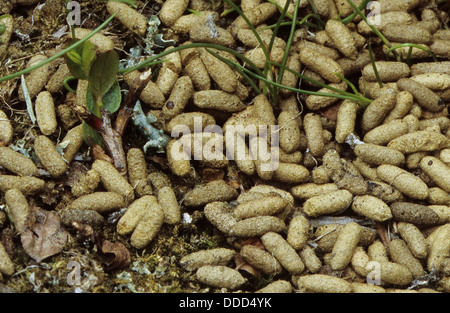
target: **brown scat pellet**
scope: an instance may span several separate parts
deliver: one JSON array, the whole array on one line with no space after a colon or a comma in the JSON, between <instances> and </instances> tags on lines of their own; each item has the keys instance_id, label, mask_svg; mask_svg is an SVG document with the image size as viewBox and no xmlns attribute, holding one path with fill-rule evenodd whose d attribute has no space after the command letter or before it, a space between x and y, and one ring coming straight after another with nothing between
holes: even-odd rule
<instances>
[{"instance_id":1,"label":"brown scat pellet","mask_svg":"<svg viewBox=\"0 0 450 313\"><path fill-rule=\"evenodd\" d=\"M414 99L411 93L407 91L400 91L396 96L396 104L394 108L389 113L386 118L385 118L383 123L387 123L391 121L405 117L411 109L413 105L414 101Z\"/></svg>"},{"instance_id":2,"label":"brown scat pellet","mask_svg":"<svg viewBox=\"0 0 450 313\"><path fill-rule=\"evenodd\" d=\"M356 118L357 114L361 108L361 107L357 102L345 99L342 103L339 108L337 115L337 121L335 131L335 138L338 143L343 143L347 137L349 135L355 131Z\"/></svg>"},{"instance_id":3,"label":"brown scat pellet","mask_svg":"<svg viewBox=\"0 0 450 313\"><path fill-rule=\"evenodd\" d=\"M147 31L147 18L143 15L134 9L129 6L128 4L115 1L109 1L107 4L107 11L111 14L117 11L116 17L123 25L136 34L143 37Z\"/></svg>"},{"instance_id":4,"label":"brown scat pellet","mask_svg":"<svg viewBox=\"0 0 450 313\"><path fill-rule=\"evenodd\" d=\"M450 61L441 61L439 62L425 62L414 64L411 67L411 76L414 76L419 74L430 73L443 73L450 74Z\"/></svg>"},{"instance_id":5,"label":"brown scat pellet","mask_svg":"<svg viewBox=\"0 0 450 313\"><path fill-rule=\"evenodd\" d=\"M65 146L62 151L62 156L66 163L70 164L75 157L84 142L83 139L83 128L81 124L74 127L69 130L61 142L65 144Z\"/></svg>"},{"instance_id":6,"label":"brown scat pellet","mask_svg":"<svg viewBox=\"0 0 450 313\"><path fill-rule=\"evenodd\" d=\"M292 286L288 281L284 280L279 280L272 282L267 285L259 290L255 291L255 293L291 293L293 288L292 287Z\"/></svg>"},{"instance_id":7,"label":"brown scat pellet","mask_svg":"<svg viewBox=\"0 0 450 313\"><path fill-rule=\"evenodd\" d=\"M344 73L342 67L334 60L328 56L321 54L316 53L315 51L309 48L305 48L300 51L300 60L304 65L308 67L312 70L320 75L327 80L334 83L339 83L342 81L339 77L334 74L335 73L341 74L343 77Z\"/></svg>"},{"instance_id":8,"label":"brown scat pellet","mask_svg":"<svg viewBox=\"0 0 450 313\"><path fill-rule=\"evenodd\" d=\"M274 172L272 177L274 180L291 184L298 184L304 182L309 178L310 174L307 168L302 165L298 164L280 162Z\"/></svg>"},{"instance_id":9,"label":"brown scat pellet","mask_svg":"<svg viewBox=\"0 0 450 313\"><path fill-rule=\"evenodd\" d=\"M84 195L74 200L69 206L70 209L87 210L94 210L101 213L104 212L109 212L121 208L125 206L124 198L120 194L113 192L95 192L93 193Z\"/></svg>"},{"instance_id":10,"label":"brown scat pellet","mask_svg":"<svg viewBox=\"0 0 450 313\"><path fill-rule=\"evenodd\" d=\"M109 191L115 192L123 196L127 204L134 200L135 196L133 187L127 181L112 164L106 161L100 160L96 160L92 165L92 169L93 169L100 173L101 181L103 186Z\"/></svg>"},{"instance_id":11,"label":"brown scat pellet","mask_svg":"<svg viewBox=\"0 0 450 313\"><path fill-rule=\"evenodd\" d=\"M183 203L187 206L193 206L195 207L204 205L211 202L218 201L229 201L234 199L238 196L238 192L229 185L223 180L218 180L202 185L198 185L193 189L186 193Z\"/></svg>"},{"instance_id":12,"label":"brown scat pellet","mask_svg":"<svg viewBox=\"0 0 450 313\"><path fill-rule=\"evenodd\" d=\"M131 245L137 249L143 249L155 238L157 234L164 222L164 212L161 206L156 202L149 205L147 205L144 213L140 219L130 238Z\"/></svg>"},{"instance_id":13,"label":"brown scat pellet","mask_svg":"<svg viewBox=\"0 0 450 313\"><path fill-rule=\"evenodd\" d=\"M370 143L380 145L386 145L392 140L404 134L408 133L408 126L407 122L401 119L397 119L390 122L381 125L376 127L368 132L364 135L363 140L366 143Z\"/></svg>"},{"instance_id":14,"label":"brown scat pellet","mask_svg":"<svg viewBox=\"0 0 450 313\"><path fill-rule=\"evenodd\" d=\"M156 83L150 80L141 92L140 99L141 100L152 108L159 109L163 107L166 102L165 96L161 90L156 84ZM125 81L128 85L132 84L133 79L140 75L140 71L133 71L124 75L123 77Z\"/></svg>"},{"instance_id":15,"label":"brown scat pellet","mask_svg":"<svg viewBox=\"0 0 450 313\"><path fill-rule=\"evenodd\" d=\"M273 216L259 216L255 217L249 218L236 222L231 231L231 234L238 237L253 237L260 236L264 234L269 232L273 232L277 233L283 231L286 227L285 222L281 219L277 217Z\"/></svg>"},{"instance_id":16,"label":"brown scat pellet","mask_svg":"<svg viewBox=\"0 0 450 313\"><path fill-rule=\"evenodd\" d=\"M16 189L11 189L6 192L4 196L5 198L5 202L12 217L16 231L20 233L24 230L25 224L30 211L28 201L25 196L20 190Z\"/></svg>"},{"instance_id":17,"label":"brown scat pellet","mask_svg":"<svg viewBox=\"0 0 450 313\"><path fill-rule=\"evenodd\" d=\"M129 182L136 192L137 196L150 195L153 193L151 185L147 181L148 176L146 163L145 156L142 150L137 148L133 148L128 151L127 156L127 162L128 176Z\"/></svg>"},{"instance_id":18,"label":"brown scat pellet","mask_svg":"<svg viewBox=\"0 0 450 313\"><path fill-rule=\"evenodd\" d=\"M361 293L365 294L370 293L384 293L387 291L382 287L377 285L371 284L366 283L352 282L351 286L352 288L352 293Z\"/></svg>"},{"instance_id":19,"label":"brown scat pellet","mask_svg":"<svg viewBox=\"0 0 450 313\"><path fill-rule=\"evenodd\" d=\"M351 203L353 196L349 191L345 190L337 190L325 194L312 197L306 200L303 206L303 210L308 216L312 217L316 217L322 215L335 213L340 212L348 207Z\"/></svg>"},{"instance_id":20,"label":"brown scat pellet","mask_svg":"<svg viewBox=\"0 0 450 313\"><path fill-rule=\"evenodd\" d=\"M383 282L390 284L401 286L405 286L410 284L413 280L413 276L409 269L406 267L397 263L391 262L380 262L376 264L379 266L379 279ZM377 272L377 267L375 267L375 271ZM370 267L370 265L367 266Z\"/></svg>"},{"instance_id":21,"label":"brown scat pellet","mask_svg":"<svg viewBox=\"0 0 450 313\"><path fill-rule=\"evenodd\" d=\"M226 112L237 112L245 109L246 105L241 101L239 97L233 94L220 90L206 90L195 92L193 96L193 101L196 106L203 109L213 109Z\"/></svg>"},{"instance_id":22,"label":"brown scat pellet","mask_svg":"<svg viewBox=\"0 0 450 313\"><path fill-rule=\"evenodd\" d=\"M34 177L27 176L5 175L0 175L0 191L5 192L10 189L16 188L26 195L34 195L38 193L43 190L45 185L45 181L41 179Z\"/></svg>"},{"instance_id":23,"label":"brown scat pellet","mask_svg":"<svg viewBox=\"0 0 450 313\"><path fill-rule=\"evenodd\" d=\"M334 44L343 55L354 60L357 58L358 53L355 40L350 31L344 24L338 21L330 19L326 23L325 30L328 35L332 40Z\"/></svg>"},{"instance_id":24,"label":"brown scat pellet","mask_svg":"<svg viewBox=\"0 0 450 313\"><path fill-rule=\"evenodd\" d=\"M255 246L251 245L245 245L240 249L240 254L244 259L248 263L267 275L276 275L282 272L283 268L276 258L272 254L267 251Z\"/></svg>"},{"instance_id":25,"label":"brown scat pellet","mask_svg":"<svg viewBox=\"0 0 450 313\"><path fill-rule=\"evenodd\" d=\"M106 36L100 32L98 32L88 40L96 46L97 54L101 54L105 53L114 49L114 42L110 37ZM76 27L75 30L75 38L78 39L82 39L90 34L91 34L92 30L83 28ZM69 32L69 36L71 37L71 32Z\"/></svg>"},{"instance_id":26,"label":"brown scat pellet","mask_svg":"<svg viewBox=\"0 0 450 313\"><path fill-rule=\"evenodd\" d=\"M225 266L217 265L206 265L199 268L196 273L197 280L205 284L218 288L225 288L230 290L234 290L238 288L244 284L247 280L236 270Z\"/></svg>"},{"instance_id":27,"label":"brown scat pellet","mask_svg":"<svg viewBox=\"0 0 450 313\"><path fill-rule=\"evenodd\" d=\"M225 234L229 236L233 236L233 229L237 222L237 220L233 214L232 215L233 210L231 206L226 202L221 202L217 201L206 204L203 211L207 220Z\"/></svg>"},{"instance_id":28,"label":"brown scat pellet","mask_svg":"<svg viewBox=\"0 0 450 313\"><path fill-rule=\"evenodd\" d=\"M178 176L183 177L188 176L191 172L190 157L186 151L185 152L183 146L178 139L173 139L169 141L169 142L166 148L167 157L168 161L168 165L172 173Z\"/></svg>"},{"instance_id":29,"label":"brown scat pellet","mask_svg":"<svg viewBox=\"0 0 450 313\"><path fill-rule=\"evenodd\" d=\"M0 59L3 59L8 50L10 38L14 30L14 18L10 15L3 15L2 21L1 21L0 25L3 25L5 28L4 32L0 35L0 40L1 38L2 45L0 45ZM9 13L7 12L2 12L5 13Z\"/></svg>"},{"instance_id":30,"label":"brown scat pellet","mask_svg":"<svg viewBox=\"0 0 450 313\"><path fill-rule=\"evenodd\" d=\"M324 142L323 138L321 134L323 129L319 114L309 113L304 117L304 127L306 136L308 143L308 147L311 153L315 157L320 157L325 153L324 148Z\"/></svg>"},{"instance_id":31,"label":"brown scat pellet","mask_svg":"<svg viewBox=\"0 0 450 313\"><path fill-rule=\"evenodd\" d=\"M32 160L20 153L16 151L9 147L0 147L0 166L18 175L23 176L34 176L38 174L38 169Z\"/></svg>"},{"instance_id":32,"label":"brown scat pellet","mask_svg":"<svg viewBox=\"0 0 450 313\"><path fill-rule=\"evenodd\" d=\"M146 212L148 206L158 203L156 197L150 195L146 195L134 201L129 205L124 214L119 220L116 227L117 231L120 235L125 235L131 233L136 227L139 222Z\"/></svg>"},{"instance_id":33,"label":"brown scat pellet","mask_svg":"<svg viewBox=\"0 0 450 313\"><path fill-rule=\"evenodd\" d=\"M207 265L219 265L226 266L233 258L236 253L237 252L231 249L221 248L212 248L214 249L201 250L194 252L182 257L180 261L180 265L187 271L193 271L197 270L201 267Z\"/></svg>"},{"instance_id":34,"label":"brown scat pellet","mask_svg":"<svg viewBox=\"0 0 450 313\"><path fill-rule=\"evenodd\" d=\"M367 272L366 267L370 260L368 255L362 246L357 246L352 256L350 263L355 272L361 276L365 277L367 276Z\"/></svg>"},{"instance_id":35,"label":"brown scat pellet","mask_svg":"<svg viewBox=\"0 0 450 313\"><path fill-rule=\"evenodd\" d=\"M331 252L331 257L330 264L333 270L343 270L350 262L357 245L360 239L362 230L360 226L355 222L347 223L339 234Z\"/></svg>"},{"instance_id":36,"label":"brown scat pellet","mask_svg":"<svg viewBox=\"0 0 450 313\"><path fill-rule=\"evenodd\" d=\"M42 91L36 96L35 106L36 118L40 129L43 134L48 136L52 134L56 131L57 127L57 123L56 116L55 107L52 95L47 91Z\"/></svg>"},{"instance_id":37,"label":"brown scat pellet","mask_svg":"<svg viewBox=\"0 0 450 313\"><path fill-rule=\"evenodd\" d=\"M353 199L352 206L353 211L354 211L360 215L367 217L376 221L381 222L388 220L392 218L392 214L390 208L385 202L380 199L370 195L360 195L362 196L357 196Z\"/></svg>"},{"instance_id":38,"label":"brown scat pellet","mask_svg":"<svg viewBox=\"0 0 450 313\"><path fill-rule=\"evenodd\" d=\"M402 78L397 81L397 83L399 90L404 91L409 91L420 106L429 111L433 112L437 112L441 111L444 107L444 103L437 94L428 88L421 84L409 78Z\"/></svg>"},{"instance_id":39,"label":"brown scat pellet","mask_svg":"<svg viewBox=\"0 0 450 313\"><path fill-rule=\"evenodd\" d=\"M411 223L418 226L434 225L438 223L439 219L438 214L424 205L408 202L395 202L390 205L393 217L396 221L403 222Z\"/></svg>"},{"instance_id":40,"label":"brown scat pellet","mask_svg":"<svg viewBox=\"0 0 450 313\"><path fill-rule=\"evenodd\" d=\"M234 214L238 219L242 219L264 215L274 215L278 213L284 209L289 202L278 196L267 196L262 198L248 201L238 204L234 210Z\"/></svg>"},{"instance_id":41,"label":"brown scat pellet","mask_svg":"<svg viewBox=\"0 0 450 313\"><path fill-rule=\"evenodd\" d=\"M420 178L409 172L401 168L397 167L393 165L384 164L377 167L377 173L378 177L388 184L392 185L394 187L404 194L414 199L425 200L428 196L428 187Z\"/></svg>"},{"instance_id":42,"label":"brown scat pellet","mask_svg":"<svg viewBox=\"0 0 450 313\"><path fill-rule=\"evenodd\" d=\"M425 156L420 162L420 168L441 188L446 191L450 193L450 167L436 157L429 156Z\"/></svg>"},{"instance_id":43,"label":"brown scat pellet","mask_svg":"<svg viewBox=\"0 0 450 313\"><path fill-rule=\"evenodd\" d=\"M232 94L236 91L238 82L238 78L235 72L224 62L220 60L214 56L205 49L201 48L200 51L200 57L208 72L211 78L216 82L220 89L228 93ZM220 54L217 50L212 49L213 52Z\"/></svg>"},{"instance_id":44,"label":"brown scat pellet","mask_svg":"<svg viewBox=\"0 0 450 313\"><path fill-rule=\"evenodd\" d=\"M211 79L207 70L207 69L202 61L199 57L194 57L189 62L183 69L183 73L190 77L196 90L209 90L211 87Z\"/></svg>"},{"instance_id":45,"label":"brown scat pellet","mask_svg":"<svg viewBox=\"0 0 450 313\"><path fill-rule=\"evenodd\" d=\"M0 243L0 274L3 273L8 276L13 275L15 270L15 266L8 254L2 243Z\"/></svg>"},{"instance_id":46,"label":"brown scat pellet","mask_svg":"<svg viewBox=\"0 0 450 313\"><path fill-rule=\"evenodd\" d=\"M450 146L450 139L444 135L438 132L426 130L418 130L400 136L391 140L387 145L387 147L395 149L405 154L410 154L416 152L425 152L436 151Z\"/></svg>"},{"instance_id":47,"label":"brown scat pellet","mask_svg":"<svg viewBox=\"0 0 450 313\"><path fill-rule=\"evenodd\" d=\"M410 74L410 68L406 63L400 62L377 61L375 64L379 77L382 82L395 82L402 78L408 77ZM365 80L373 82L378 80L375 74L374 69L372 64L367 64L362 71L362 75Z\"/></svg>"},{"instance_id":48,"label":"brown scat pellet","mask_svg":"<svg viewBox=\"0 0 450 313\"><path fill-rule=\"evenodd\" d=\"M426 29L422 27L416 25L410 24L401 24L403 25L390 24L383 28L383 34L389 41L401 43L429 44L432 43L433 39L431 33Z\"/></svg>"},{"instance_id":49,"label":"brown scat pellet","mask_svg":"<svg viewBox=\"0 0 450 313\"><path fill-rule=\"evenodd\" d=\"M298 76L291 72L285 70L281 84L285 86L291 87L294 88L297 86L299 80ZM289 54L286 64L287 68L288 68L296 72L301 72L302 66L301 62L300 62L298 54L291 54L290 56ZM283 88L280 91L281 94L286 97L292 94L292 91Z\"/></svg>"},{"instance_id":50,"label":"brown scat pellet","mask_svg":"<svg viewBox=\"0 0 450 313\"><path fill-rule=\"evenodd\" d=\"M64 84L63 83L65 79L71 75L68 65L66 63L62 63L58 68L55 73L51 76L47 83L45 87L46 90L52 94L56 93L60 91L64 88Z\"/></svg>"},{"instance_id":51,"label":"brown scat pellet","mask_svg":"<svg viewBox=\"0 0 450 313\"><path fill-rule=\"evenodd\" d=\"M400 152L398 150L379 145L369 144L360 144L355 147L354 151L356 156L360 157L364 161L373 165L389 164L397 166L402 166L405 161L405 156Z\"/></svg>"},{"instance_id":52,"label":"brown scat pellet","mask_svg":"<svg viewBox=\"0 0 450 313\"><path fill-rule=\"evenodd\" d=\"M447 223L434 230L427 238L429 248L429 252L427 260L427 270L430 271L434 269L442 270L442 266L445 265L450 255L450 243L448 239L450 236L450 224Z\"/></svg>"},{"instance_id":53,"label":"brown scat pellet","mask_svg":"<svg viewBox=\"0 0 450 313\"><path fill-rule=\"evenodd\" d=\"M299 274L303 272L305 268L305 266L301 259L294 249L289 244L280 234L273 232L269 232L260 237L265 247L280 263L287 271L293 274Z\"/></svg>"},{"instance_id":54,"label":"brown scat pellet","mask_svg":"<svg viewBox=\"0 0 450 313\"><path fill-rule=\"evenodd\" d=\"M443 224L449 222L450 220L450 205L429 205L428 208L434 211L439 217L439 224Z\"/></svg>"},{"instance_id":55,"label":"brown scat pellet","mask_svg":"<svg viewBox=\"0 0 450 313\"><path fill-rule=\"evenodd\" d=\"M320 274L314 274L298 277L297 284L300 290L306 290L307 292L318 293L348 293L352 292L351 283L341 278L336 277L328 275Z\"/></svg>"},{"instance_id":56,"label":"brown scat pellet","mask_svg":"<svg viewBox=\"0 0 450 313\"><path fill-rule=\"evenodd\" d=\"M5 113L4 111L0 110L0 146L6 146L11 142L13 135L13 129L10 121L8 117Z\"/></svg>"},{"instance_id":57,"label":"brown scat pellet","mask_svg":"<svg viewBox=\"0 0 450 313\"><path fill-rule=\"evenodd\" d=\"M91 193L95 191L95 190L98 186L100 182L100 175L97 171L93 170L88 170L83 176L72 185L72 187L71 191L73 196L77 198L83 195Z\"/></svg>"},{"instance_id":58,"label":"brown scat pellet","mask_svg":"<svg viewBox=\"0 0 450 313\"><path fill-rule=\"evenodd\" d=\"M180 207L177 200L175 192L172 187L168 186L161 188L158 192L158 202L163 209L164 213L164 222L170 224L175 224L180 222L181 218Z\"/></svg>"},{"instance_id":59,"label":"brown scat pellet","mask_svg":"<svg viewBox=\"0 0 450 313\"><path fill-rule=\"evenodd\" d=\"M211 16L213 15L217 16L217 13L212 13L211 15L200 18L194 23L190 26L189 35L190 39L194 42L202 42L216 44L230 48L235 46L235 40L231 33L227 30L221 27L216 26L212 34L211 26L209 24L212 20Z\"/></svg>"},{"instance_id":60,"label":"brown scat pellet","mask_svg":"<svg viewBox=\"0 0 450 313\"><path fill-rule=\"evenodd\" d=\"M47 82L49 76L51 71L49 63L36 69L30 72L25 78L26 84L30 98L33 99L44 87ZM30 58L29 62L27 63L27 67L33 66L48 59L45 55L39 54ZM20 100L23 101L25 100L23 92L22 85L18 91Z\"/></svg>"},{"instance_id":61,"label":"brown scat pellet","mask_svg":"<svg viewBox=\"0 0 450 313\"><path fill-rule=\"evenodd\" d=\"M186 112L178 115L171 119L169 123L166 124L166 128L167 132L172 133L172 131L176 131L182 127L187 126L192 134L195 130L195 126L200 124L202 128L211 125L216 125L215 118L211 115L207 113L199 112Z\"/></svg>"},{"instance_id":62,"label":"brown scat pellet","mask_svg":"<svg viewBox=\"0 0 450 313\"><path fill-rule=\"evenodd\" d=\"M44 135L41 135L36 137L34 144L34 149L37 156L42 164L46 170L48 170L53 177L58 177L62 176L65 172L67 168L67 164L57 150L51 139L50 139Z\"/></svg>"},{"instance_id":63,"label":"brown scat pellet","mask_svg":"<svg viewBox=\"0 0 450 313\"><path fill-rule=\"evenodd\" d=\"M429 197L428 199L431 204L436 205L442 204L446 205L450 205L450 194L444 190L438 187L433 187L429 189Z\"/></svg>"},{"instance_id":64,"label":"brown scat pellet","mask_svg":"<svg viewBox=\"0 0 450 313\"><path fill-rule=\"evenodd\" d=\"M308 220L302 215L300 215L292 218L292 219L289 223L286 240L295 250L299 250L303 248L306 244L309 238L310 224Z\"/></svg>"},{"instance_id":65,"label":"brown scat pellet","mask_svg":"<svg viewBox=\"0 0 450 313\"><path fill-rule=\"evenodd\" d=\"M298 125L296 120L297 114L292 111L282 111L278 117L278 124L280 128L279 131L279 138L280 148L284 150L287 153L292 153L299 149L301 142L301 136L300 129Z\"/></svg>"},{"instance_id":66,"label":"brown scat pellet","mask_svg":"<svg viewBox=\"0 0 450 313\"><path fill-rule=\"evenodd\" d=\"M384 120L391 110L395 107L396 103L396 95L393 93L389 93L379 97L369 104L366 108L362 116L361 120L361 124L363 131L367 132L382 124Z\"/></svg>"},{"instance_id":67,"label":"brown scat pellet","mask_svg":"<svg viewBox=\"0 0 450 313\"><path fill-rule=\"evenodd\" d=\"M164 119L169 120L176 116L184 111L184 109L192 95L194 91L192 80L187 76L181 76L176 82L172 89L171 93L165 104L162 109L162 112Z\"/></svg>"},{"instance_id":68,"label":"brown scat pellet","mask_svg":"<svg viewBox=\"0 0 450 313\"><path fill-rule=\"evenodd\" d=\"M413 278L417 278L425 274L425 272L419 260L414 257L407 245L402 239L394 239L389 242L388 248L390 256L393 261L406 267L412 272Z\"/></svg>"},{"instance_id":69,"label":"brown scat pellet","mask_svg":"<svg viewBox=\"0 0 450 313\"><path fill-rule=\"evenodd\" d=\"M333 191L337 191L338 190L338 186L336 184L332 183L320 184L310 183L307 183L292 187L290 191L293 196L298 199L306 199Z\"/></svg>"},{"instance_id":70,"label":"brown scat pellet","mask_svg":"<svg viewBox=\"0 0 450 313\"><path fill-rule=\"evenodd\" d=\"M315 252L315 249L312 248L308 245L306 245L299 251L299 255L305 265L307 270L311 273L315 274L315 273L319 272L322 266L322 262Z\"/></svg>"},{"instance_id":71,"label":"brown scat pellet","mask_svg":"<svg viewBox=\"0 0 450 313\"><path fill-rule=\"evenodd\" d=\"M253 26L257 26L264 22L271 17L277 12L277 8L274 4L270 3L262 3L257 5L251 9L245 12L247 18ZM242 17L243 16L238 16L232 23L229 28L230 32L235 36L241 28L250 28L246 22Z\"/></svg>"},{"instance_id":72,"label":"brown scat pellet","mask_svg":"<svg viewBox=\"0 0 450 313\"><path fill-rule=\"evenodd\" d=\"M166 26L170 26L174 24L178 18L180 18L183 14L187 8L189 4L189 0L168 0L170 1L165 1L161 9L159 14L159 18Z\"/></svg>"},{"instance_id":73,"label":"brown scat pellet","mask_svg":"<svg viewBox=\"0 0 450 313\"><path fill-rule=\"evenodd\" d=\"M87 224L95 227L103 225L105 218L101 214L96 211L92 210L64 209L58 212L61 218L61 223L64 225L69 227L72 226L72 222L77 222L83 224Z\"/></svg>"}]
</instances>

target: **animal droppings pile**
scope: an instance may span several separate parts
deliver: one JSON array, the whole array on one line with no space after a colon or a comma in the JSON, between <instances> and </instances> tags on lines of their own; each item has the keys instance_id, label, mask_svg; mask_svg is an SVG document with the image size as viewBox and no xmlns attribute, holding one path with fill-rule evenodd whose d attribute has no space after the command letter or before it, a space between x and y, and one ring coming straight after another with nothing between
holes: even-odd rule
<instances>
[{"instance_id":1,"label":"animal droppings pile","mask_svg":"<svg viewBox=\"0 0 450 313\"><path fill-rule=\"evenodd\" d=\"M89 0L78 6L81 19L70 29L65 18L73 12L60 1L17 0L0 3L0 44L1 78L45 62L23 75L0 81L0 292L152 292L327 293L450 292L450 56L449 1L413 0L347 1L333 0L264 1L257 0L227 1L185 0L118 2ZM91 57L97 62L113 51L119 56L116 84L96 98L96 81L103 81L102 75L77 79L72 67ZM88 39L94 49L77 49L51 60L76 38L82 40L112 15L111 23ZM136 65L152 59L161 61L142 68ZM116 109L111 108L118 94L121 99Z\"/></svg>"}]
</instances>

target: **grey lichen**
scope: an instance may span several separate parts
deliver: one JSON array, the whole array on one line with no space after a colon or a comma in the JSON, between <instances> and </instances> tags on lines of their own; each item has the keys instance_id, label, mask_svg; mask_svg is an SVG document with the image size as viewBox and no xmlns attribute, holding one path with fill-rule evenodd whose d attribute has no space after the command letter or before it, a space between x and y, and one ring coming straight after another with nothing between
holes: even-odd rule
<instances>
[{"instance_id":1,"label":"grey lichen","mask_svg":"<svg viewBox=\"0 0 450 313\"><path fill-rule=\"evenodd\" d=\"M142 107L138 100L133 110L132 118L134 125L136 125L141 133L146 137L147 141L143 148L145 153L149 147L156 148L158 153L163 153L164 149L167 145L169 141L169 137L165 134L163 130L155 128L151 123L156 123L157 119L154 115L150 114L147 115L143 112Z\"/></svg>"}]
</instances>

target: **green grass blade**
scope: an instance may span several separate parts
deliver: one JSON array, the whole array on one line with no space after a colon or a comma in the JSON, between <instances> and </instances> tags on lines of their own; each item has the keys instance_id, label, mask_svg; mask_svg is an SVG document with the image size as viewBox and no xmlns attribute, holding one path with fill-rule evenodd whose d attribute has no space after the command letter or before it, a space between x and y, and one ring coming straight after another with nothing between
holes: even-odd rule
<instances>
[{"instance_id":1,"label":"green grass blade","mask_svg":"<svg viewBox=\"0 0 450 313\"><path fill-rule=\"evenodd\" d=\"M374 72L375 75L378 83L381 89L383 86L383 84L380 78L376 65L373 53L371 44L369 42L368 50L369 48L369 55L370 59Z\"/></svg>"}]
</instances>

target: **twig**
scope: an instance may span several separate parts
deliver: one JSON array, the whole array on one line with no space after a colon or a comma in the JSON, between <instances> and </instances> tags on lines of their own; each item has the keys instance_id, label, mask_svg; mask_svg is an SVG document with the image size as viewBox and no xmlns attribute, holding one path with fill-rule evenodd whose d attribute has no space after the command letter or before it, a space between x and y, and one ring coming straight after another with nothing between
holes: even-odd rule
<instances>
[{"instance_id":1,"label":"twig","mask_svg":"<svg viewBox=\"0 0 450 313\"><path fill-rule=\"evenodd\" d=\"M122 104L121 108L118 113L116 120L114 129L119 134L120 138L123 134L130 118L132 114L134 106L139 98L143 90L149 82L151 78L151 69L150 69L134 78L131 85L127 96Z\"/></svg>"}]
</instances>

